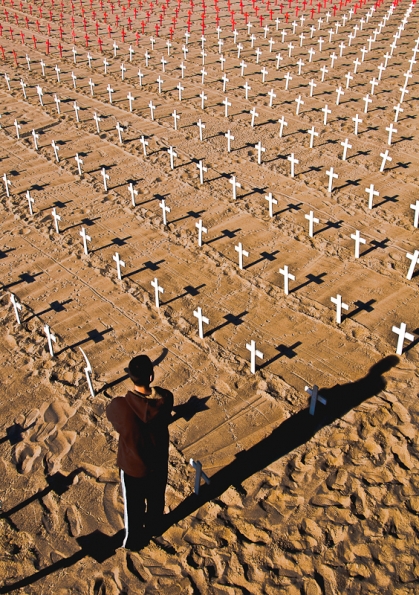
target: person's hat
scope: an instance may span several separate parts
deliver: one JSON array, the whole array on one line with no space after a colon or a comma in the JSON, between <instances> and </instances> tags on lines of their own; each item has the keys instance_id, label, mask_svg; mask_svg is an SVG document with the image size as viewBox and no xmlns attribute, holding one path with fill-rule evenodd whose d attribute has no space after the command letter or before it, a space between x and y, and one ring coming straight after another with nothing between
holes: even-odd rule
<instances>
[{"instance_id":1,"label":"person's hat","mask_svg":"<svg viewBox=\"0 0 419 595\"><path fill-rule=\"evenodd\" d=\"M145 386L149 385L153 375L153 365L150 359L147 355L140 355L135 357L130 361L128 369L128 373L130 378L135 385L141 386Z\"/></svg>"}]
</instances>

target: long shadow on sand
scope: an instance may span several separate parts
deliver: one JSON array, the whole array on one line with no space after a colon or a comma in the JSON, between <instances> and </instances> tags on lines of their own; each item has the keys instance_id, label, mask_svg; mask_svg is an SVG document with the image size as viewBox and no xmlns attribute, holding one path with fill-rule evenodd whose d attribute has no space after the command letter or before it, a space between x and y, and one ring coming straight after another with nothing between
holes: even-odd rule
<instances>
[{"instance_id":1,"label":"long shadow on sand","mask_svg":"<svg viewBox=\"0 0 419 595\"><path fill-rule=\"evenodd\" d=\"M210 484L202 486L199 495L192 494L188 497L164 518L159 534L163 533L170 527L190 515L207 502L217 498L231 486L239 487L243 481L310 440L320 429L332 423L368 399L385 389L386 381L383 375L399 363L399 357L391 355L372 366L366 376L354 382L327 388L321 388L319 392L327 401L326 406L318 405L315 416L309 416L308 408L304 409L287 419L263 440L249 449L238 454L234 461L213 475ZM17 589L26 587L59 570L70 567L88 555L100 564L113 555L122 542L124 531L120 530L110 537L98 531L76 539L81 549L69 557L59 560L53 564L25 578L0 588L0 594L9 593Z\"/></svg>"}]
</instances>

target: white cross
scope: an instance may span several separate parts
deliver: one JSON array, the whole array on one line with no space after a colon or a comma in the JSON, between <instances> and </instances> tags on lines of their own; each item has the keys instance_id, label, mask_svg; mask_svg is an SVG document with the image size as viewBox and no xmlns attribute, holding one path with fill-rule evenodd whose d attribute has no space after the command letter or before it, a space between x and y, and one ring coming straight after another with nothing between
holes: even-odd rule
<instances>
[{"instance_id":1,"label":"white cross","mask_svg":"<svg viewBox=\"0 0 419 595\"><path fill-rule=\"evenodd\" d=\"M200 219L195 225L195 226L198 230L198 246L201 247L202 245L202 233L208 233L208 229L207 228L203 226L202 219Z\"/></svg>"},{"instance_id":2,"label":"white cross","mask_svg":"<svg viewBox=\"0 0 419 595\"><path fill-rule=\"evenodd\" d=\"M280 63L283 59L280 53L279 52L276 56L276 69L278 70L280 66Z\"/></svg>"},{"instance_id":3,"label":"white cross","mask_svg":"<svg viewBox=\"0 0 419 595\"><path fill-rule=\"evenodd\" d=\"M114 41L113 46L114 54L113 54L115 59L117 56L117 51L119 48L119 47L116 43L116 41Z\"/></svg>"},{"instance_id":4,"label":"white cross","mask_svg":"<svg viewBox=\"0 0 419 595\"><path fill-rule=\"evenodd\" d=\"M229 101L227 97L223 100L222 104L223 103L225 107L225 117L228 117L228 107L231 107L232 104Z\"/></svg>"},{"instance_id":5,"label":"white cross","mask_svg":"<svg viewBox=\"0 0 419 595\"><path fill-rule=\"evenodd\" d=\"M314 88L318 87L317 86L317 85L314 81L314 79L313 79L309 81L310 91L310 97L313 97Z\"/></svg>"},{"instance_id":6,"label":"white cross","mask_svg":"<svg viewBox=\"0 0 419 595\"><path fill-rule=\"evenodd\" d=\"M120 67L121 73L121 78L122 82L124 80L124 76L127 69L126 68L124 65L124 63L121 63Z\"/></svg>"},{"instance_id":7,"label":"white cross","mask_svg":"<svg viewBox=\"0 0 419 595\"><path fill-rule=\"evenodd\" d=\"M134 98L131 93L130 91L127 95L127 98L129 102L129 111L132 112L132 103L134 99Z\"/></svg>"},{"instance_id":8,"label":"white cross","mask_svg":"<svg viewBox=\"0 0 419 595\"><path fill-rule=\"evenodd\" d=\"M350 81L352 81L354 77L352 75L349 71L345 76L346 80L346 89L349 89Z\"/></svg>"},{"instance_id":9,"label":"white cross","mask_svg":"<svg viewBox=\"0 0 419 595\"><path fill-rule=\"evenodd\" d=\"M230 132L230 130L228 130L227 133L226 132L224 136L227 138L227 149L229 153L231 150L231 141L235 139L235 138Z\"/></svg>"},{"instance_id":10,"label":"white cross","mask_svg":"<svg viewBox=\"0 0 419 595\"><path fill-rule=\"evenodd\" d=\"M283 275L284 277L284 291L285 295L289 295L289 280L291 280L295 281L295 276L289 273L289 269L287 265L286 266L285 264L283 269L279 269L279 273Z\"/></svg>"},{"instance_id":11,"label":"white cross","mask_svg":"<svg viewBox=\"0 0 419 595\"><path fill-rule=\"evenodd\" d=\"M76 80L77 82L77 77L74 73L73 71L71 74L71 75L73 82L73 86L75 90L77 87Z\"/></svg>"},{"instance_id":12,"label":"white cross","mask_svg":"<svg viewBox=\"0 0 419 595\"><path fill-rule=\"evenodd\" d=\"M398 340L397 345L396 354L401 355L402 355L403 349L403 345L405 340L413 341L415 337L411 334L406 332L406 324L401 322L400 327L393 326L391 331L397 334L398 334Z\"/></svg>"},{"instance_id":13,"label":"white cross","mask_svg":"<svg viewBox=\"0 0 419 595\"><path fill-rule=\"evenodd\" d=\"M79 348L83 355L86 362L86 366L84 369L87 381L91 395L93 398L95 395L91 377L92 372L92 368L90 363L85 353L81 347L79 347Z\"/></svg>"},{"instance_id":14,"label":"white cross","mask_svg":"<svg viewBox=\"0 0 419 595\"><path fill-rule=\"evenodd\" d=\"M317 385L314 385L312 390L307 386L305 387L305 391L310 395L311 399L310 398L309 414L313 416L315 414L315 410L317 402L318 401L323 404L326 405L327 403L326 399L317 393L319 389Z\"/></svg>"},{"instance_id":15,"label":"white cross","mask_svg":"<svg viewBox=\"0 0 419 595\"><path fill-rule=\"evenodd\" d=\"M161 59L162 69L163 74L165 71L165 66L167 63L168 62L164 59L163 55Z\"/></svg>"},{"instance_id":16,"label":"white cross","mask_svg":"<svg viewBox=\"0 0 419 595\"><path fill-rule=\"evenodd\" d=\"M186 66L182 61L179 67L181 70L182 75L181 73L181 76L183 80L184 78L184 71L185 71L187 67Z\"/></svg>"},{"instance_id":17,"label":"white cross","mask_svg":"<svg viewBox=\"0 0 419 595\"><path fill-rule=\"evenodd\" d=\"M203 323L208 324L209 324L209 319L206 317L202 315L202 311L201 307L198 307L196 311L193 312L193 314L197 319L198 317L198 333L200 338L203 339Z\"/></svg>"},{"instance_id":18,"label":"white cross","mask_svg":"<svg viewBox=\"0 0 419 595\"><path fill-rule=\"evenodd\" d=\"M331 114L332 112L328 107L327 103L321 111L324 113L324 125L326 125L327 124L328 114Z\"/></svg>"},{"instance_id":19,"label":"white cross","mask_svg":"<svg viewBox=\"0 0 419 595\"><path fill-rule=\"evenodd\" d=\"M106 59L105 57L103 61L104 67L104 73L106 76L107 72L107 67L109 64Z\"/></svg>"},{"instance_id":20,"label":"white cross","mask_svg":"<svg viewBox=\"0 0 419 595\"><path fill-rule=\"evenodd\" d=\"M200 461L195 461L192 457L189 462L192 467L194 468L196 472L194 486L194 491L195 495L199 494L201 478L208 484L210 484L210 480L207 475L206 475L202 469L202 465Z\"/></svg>"},{"instance_id":21,"label":"white cross","mask_svg":"<svg viewBox=\"0 0 419 595\"><path fill-rule=\"evenodd\" d=\"M91 241L91 237L88 235L87 235L84 227L82 227L82 229L79 233L83 240L83 244L84 250L85 255L88 255L88 249L87 242L89 242Z\"/></svg>"},{"instance_id":22,"label":"white cross","mask_svg":"<svg viewBox=\"0 0 419 595\"><path fill-rule=\"evenodd\" d=\"M262 153L266 152L266 148L263 147L261 143L261 141L259 141L255 146L256 151L257 149L258 155L258 163L260 166L262 158Z\"/></svg>"},{"instance_id":23,"label":"white cross","mask_svg":"<svg viewBox=\"0 0 419 595\"><path fill-rule=\"evenodd\" d=\"M265 196L265 198L269 203L269 214L272 219L273 215L273 207L274 203L276 206L278 203L278 201L274 198L273 197L272 193L269 193L269 194Z\"/></svg>"},{"instance_id":24,"label":"white cross","mask_svg":"<svg viewBox=\"0 0 419 595\"><path fill-rule=\"evenodd\" d=\"M302 104L303 106L305 102L302 99L300 94L295 100L296 104L297 102L296 111L296 115L299 115L299 111Z\"/></svg>"},{"instance_id":25,"label":"white cross","mask_svg":"<svg viewBox=\"0 0 419 595\"><path fill-rule=\"evenodd\" d=\"M265 77L267 76L268 72L268 71L264 66L261 70L262 78L262 83L265 83Z\"/></svg>"},{"instance_id":26,"label":"white cross","mask_svg":"<svg viewBox=\"0 0 419 595\"><path fill-rule=\"evenodd\" d=\"M82 170L81 166L83 165L83 160L79 157L78 152L75 157L75 160L77 164L78 170L79 175L81 176L82 174Z\"/></svg>"},{"instance_id":27,"label":"white cross","mask_svg":"<svg viewBox=\"0 0 419 595\"><path fill-rule=\"evenodd\" d=\"M251 87L248 83L247 80L243 86L244 90L245 88L245 97L247 101L248 99L248 93L251 89Z\"/></svg>"},{"instance_id":28,"label":"white cross","mask_svg":"<svg viewBox=\"0 0 419 595\"><path fill-rule=\"evenodd\" d=\"M384 172L385 166L387 161L391 162L392 160L392 159L389 155L388 148L384 153L380 153L380 157L382 157L382 162L380 168L380 172Z\"/></svg>"},{"instance_id":29,"label":"white cross","mask_svg":"<svg viewBox=\"0 0 419 595\"><path fill-rule=\"evenodd\" d=\"M43 94L42 88L38 85L37 84L36 88L39 99L41 106L43 106L43 102L42 98Z\"/></svg>"},{"instance_id":30,"label":"white cross","mask_svg":"<svg viewBox=\"0 0 419 595\"><path fill-rule=\"evenodd\" d=\"M223 86L223 93L227 92L226 91L226 85L228 81L229 83L229 80L226 75L225 73L222 78Z\"/></svg>"},{"instance_id":31,"label":"white cross","mask_svg":"<svg viewBox=\"0 0 419 595\"><path fill-rule=\"evenodd\" d=\"M151 283L152 286L155 290L155 304L158 309L160 307L159 298L159 293L164 293L164 291L163 287L159 286L159 284L157 278L154 278L153 282L152 280Z\"/></svg>"},{"instance_id":32,"label":"white cross","mask_svg":"<svg viewBox=\"0 0 419 595\"><path fill-rule=\"evenodd\" d=\"M284 126L287 127L288 125L288 123L286 121L284 116L282 116L278 121L278 122L280 125L279 137L282 138L283 130Z\"/></svg>"},{"instance_id":33,"label":"white cross","mask_svg":"<svg viewBox=\"0 0 419 595\"><path fill-rule=\"evenodd\" d=\"M140 141L141 145L142 143L144 156L147 156L146 148L148 145L149 144L148 141L147 142L142 134Z\"/></svg>"},{"instance_id":34,"label":"white cross","mask_svg":"<svg viewBox=\"0 0 419 595\"><path fill-rule=\"evenodd\" d=\"M310 213L305 215L305 220L306 218L309 222L309 237L313 237L313 231L314 223L319 223L319 219L314 217L314 212L312 211L310 211Z\"/></svg>"},{"instance_id":35,"label":"white cross","mask_svg":"<svg viewBox=\"0 0 419 595\"><path fill-rule=\"evenodd\" d=\"M399 115L399 113L404 111L403 107L402 109L400 103L393 107L396 113L395 116L395 120L393 121L397 122Z\"/></svg>"},{"instance_id":36,"label":"white cross","mask_svg":"<svg viewBox=\"0 0 419 595\"><path fill-rule=\"evenodd\" d=\"M307 131L310 136L310 148L312 149L314 145L314 139L315 135L317 138L319 135L319 133L315 131L315 129L313 125L311 129Z\"/></svg>"},{"instance_id":37,"label":"white cross","mask_svg":"<svg viewBox=\"0 0 419 595\"><path fill-rule=\"evenodd\" d=\"M363 99L365 103L364 113L367 113L368 111L368 104L373 102L372 101L372 100L369 96L369 94L366 94L366 95Z\"/></svg>"},{"instance_id":38,"label":"white cross","mask_svg":"<svg viewBox=\"0 0 419 595\"><path fill-rule=\"evenodd\" d=\"M74 46L72 49L73 57L74 64L78 63L77 62L76 60L77 52L77 51Z\"/></svg>"},{"instance_id":39,"label":"white cross","mask_svg":"<svg viewBox=\"0 0 419 595\"><path fill-rule=\"evenodd\" d=\"M4 183L6 194L9 199L10 197L9 186L11 186L11 182L8 180L7 175L6 173L5 173L2 178Z\"/></svg>"},{"instance_id":40,"label":"white cross","mask_svg":"<svg viewBox=\"0 0 419 595\"><path fill-rule=\"evenodd\" d=\"M330 169L326 171L326 175L327 174L329 178L328 187L328 192L331 193L333 188L333 179L338 179L338 174L334 173L334 168L332 167L330 167Z\"/></svg>"},{"instance_id":41,"label":"white cross","mask_svg":"<svg viewBox=\"0 0 419 595\"><path fill-rule=\"evenodd\" d=\"M256 112L256 108L254 106L249 112L251 115L251 125L252 129L254 127L255 117L257 117L260 115Z\"/></svg>"},{"instance_id":42,"label":"white cross","mask_svg":"<svg viewBox=\"0 0 419 595\"><path fill-rule=\"evenodd\" d=\"M130 193L131 198L133 207L136 207L135 198L138 194L138 192L134 187L131 181L129 185L128 184L128 189Z\"/></svg>"},{"instance_id":43,"label":"white cross","mask_svg":"<svg viewBox=\"0 0 419 595\"><path fill-rule=\"evenodd\" d=\"M208 97L205 94L203 90L199 96L201 99L201 109L204 110L205 106L205 101Z\"/></svg>"},{"instance_id":44,"label":"white cross","mask_svg":"<svg viewBox=\"0 0 419 595\"><path fill-rule=\"evenodd\" d=\"M132 62L132 56L133 56L135 52L131 45L130 44L129 51L129 61Z\"/></svg>"},{"instance_id":45,"label":"white cross","mask_svg":"<svg viewBox=\"0 0 419 595\"><path fill-rule=\"evenodd\" d=\"M102 174L104 189L106 193L108 189L107 185L107 182L110 178L109 174L106 173L106 170L103 166L101 170L101 176Z\"/></svg>"},{"instance_id":46,"label":"white cross","mask_svg":"<svg viewBox=\"0 0 419 595\"><path fill-rule=\"evenodd\" d=\"M57 80L60 84L60 73L61 71L57 64L54 68L54 69L56 72L57 78Z\"/></svg>"},{"instance_id":47,"label":"white cross","mask_svg":"<svg viewBox=\"0 0 419 595\"><path fill-rule=\"evenodd\" d=\"M358 114L356 114L356 116L352 118L352 119L354 123L354 134L357 135L358 135L358 126L361 122L362 124L362 119L359 118Z\"/></svg>"},{"instance_id":48,"label":"white cross","mask_svg":"<svg viewBox=\"0 0 419 595\"><path fill-rule=\"evenodd\" d=\"M204 166L202 160L200 160L196 165L199 170L200 174L200 184L202 185L204 182L204 172L206 172L208 171L207 167Z\"/></svg>"},{"instance_id":49,"label":"white cross","mask_svg":"<svg viewBox=\"0 0 419 595\"><path fill-rule=\"evenodd\" d=\"M288 90L289 86L289 83L292 79L292 75L291 77L290 72L287 72L284 76L285 80L286 78L285 90Z\"/></svg>"},{"instance_id":50,"label":"white cross","mask_svg":"<svg viewBox=\"0 0 419 595\"><path fill-rule=\"evenodd\" d=\"M291 177L294 178L295 174L295 165L298 164L299 164L299 160L294 157L294 153L291 153L287 158L288 161L290 161L291 167Z\"/></svg>"},{"instance_id":51,"label":"white cross","mask_svg":"<svg viewBox=\"0 0 419 595\"><path fill-rule=\"evenodd\" d=\"M100 133L100 130L99 123L101 120L101 118L96 114L98 113L94 112L93 119L94 119L96 124L97 132Z\"/></svg>"},{"instance_id":52,"label":"white cross","mask_svg":"<svg viewBox=\"0 0 419 595\"><path fill-rule=\"evenodd\" d=\"M10 297L11 302L13 306L16 318L18 324L21 324L19 313L22 309L22 304L20 304L17 300L16 296L13 294L11 294Z\"/></svg>"},{"instance_id":53,"label":"white cross","mask_svg":"<svg viewBox=\"0 0 419 595\"><path fill-rule=\"evenodd\" d=\"M124 261L121 260L119 254L117 253L116 252L112 259L116 262L117 270L117 276L120 281L122 279L121 274L121 267L125 267L126 266Z\"/></svg>"},{"instance_id":54,"label":"white cross","mask_svg":"<svg viewBox=\"0 0 419 595\"><path fill-rule=\"evenodd\" d=\"M59 227L58 222L61 221L61 216L56 213L56 208L54 207L52 211L52 216L54 220L55 229L57 234L59 234Z\"/></svg>"},{"instance_id":55,"label":"white cross","mask_svg":"<svg viewBox=\"0 0 419 595\"><path fill-rule=\"evenodd\" d=\"M183 45L182 48L184 59L186 62L187 58L187 54L189 51L186 45Z\"/></svg>"},{"instance_id":56,"label":"white cross","mask_svg":"<svg viewBox=\"0 0 419 595\"><path fill-rule=\"evenodd\" d=\"M387 70L386 69L386 67L382 63L377 67L379 71L378 80L379 81L381 81L383 71Z\"/></svg>"},{"instance_id":57,"label":"white cross","mask_svg":"<svg viewBox=\"0 0 419 595\"><path fill-rule=\"evenodd\" d=\"M141 71L139 68L138 73L140 87L142 87L142 79L144 76Z\"/></svg>"},{"instance_id":58,"label":"white cross","mask_svg":"<svg viewBox=\"0 0 419 595\"><path fill-rule=\"evenodd\" d=\"M21 79L20 81L20 85L21 85L24 98L27 99L25 88L27 86L25 82Z\"/></svg>"},{"instance_id":59,"label":"white cross","mask_svg":"<svg viewBox=\"0 0 419 595\"><path fill-rule=\"evenodd\" d=\"M93 97L94 95L94 91L95 83L91 80L93 79L89 79L89 83L88 83L90 87L91 96Z\"/></svg>"},{"instance_id":60,"label":"white cross","mask_svg":"<svg viewBox=\"0 0 419 595\"><path fill-rule=\"evenodd\" d=\"M208 74L206 70L204 69L206 68L202 68L201 71L202 78L201 80L201 84L204 85L205 81L205 76Z\"/></svg>"},{"instance_id":61,"label":"white cross","mask_svg":"<svg viewBox=\"0 0 419 595\"><path fill-rule=\"evenodd\" d=\"M336 90L337 96L336 101L336 105L339 105L340 99L341 96L345 94L341 86L337 89Z\"/></svg>"},{"instance_id":62,"label":"white cross","mask_svg":"<svg viewBox=\"0 0 419 595\"><path fill-rule=\"evenodd\" d=\"M338 293L336 298L332 297L331 298L331 302L335 304L336 306L336 321L339 325L341 323L342 309L348 310L349 306L343 302L342 301L342 296Z\"/></svg>"},{"instance_id":63,"label":"white cross","mask_svg":"<svg viewBox=\"0 0 419 595\"><path fill-rule=\"evenodd\" d=\"M75 111L76 121L79 122L80 122L78 113L80 109L80 108L75 100L73 104L73 107Z\"/></svg>"},{"instance_id":64,"label":"white cross","mask_svg":"<svg viewBox=\"0 0 419 595\"><path fill-rule=\"evenodd\" d=\"M269 107L271 107L272 109L273 103L273 99L276 98L276 94L275 94L273 89L272 89L268 92L269 100Z\"/></svg>"},{"instance_id":65,"label":"white cross","mask_svg":"<svg viewBox=\"0 0 419 595\"><path fill-rule=\"evenodd\" d=\"M365 188L365 190L368 194L369 195L369 199L368 208L371 209L373 208L373 202L374 196L379 196L379 191L376 191L374 188L374 184L369 184L371 185L367 188Z\"/></svg>"},{"instance_id":66,"label":"white cross","mask_svg":"<svg viewBox=\"0 0 419 595\"><path fill-rule=\"evenodd\" d=\"M361 63L357 57L353 62L354 66L354 71L353 69L354 74L357 74L357 69L358 67Z\"/></svg>"},{"instance_id":67,"label":"white cross","mask_svg":"<svg viewBox=\"0 0 419 595\"><path fill-rule=\"evenodd\" d=\"M289 55L290 58L292 55L292 50L293 50L295 46L290 42L288 45Z\"/></svg>"},{"instance_id":68,"label":"white cross","mask_svg":"<svg viewBox=\"0 0 419 595\"><path fill-rule=\"evenodd\" d=\"M51 145L54 151L55 157L57 162L59 162L59 159L58 152L60 149L58 145L57 146L54 140L52 140Z\"/></svg>"},{"instance_id":69,"label":"white cross","mask_svg":"<svg viewBox=\"0 0 419 595\"><path fill-rule=\"evenodd\" d=\"M270 38L269 42L268 40L270 51L270 53L272 53L273 45L275 45L276 42L271 38Z\"/></svg>"},{"instance_id":70,"label":"white cross","mask_svg":"<svg viewBox=\"0 0 419 595\"><path fill-rule=\"evenodd\" d=\"M15 118L14 124L16 132L17 139L20 139L20 136L19 131L21 127L21 124L20 126Z\"/></svg>"},{"instance_id":71,"label":"white cross","mask_svg":"<svg viewBox=\"0 0 419 595\"><path fill-rule=\"evenodd\" d=\"M26 59L29 72L30 70L31 72L31 67L30 65L31 61L30 57L26 54Z\"/></svg>"},{"instance_id":72,"label":"white cross","mask_svg":"<svg viewBox=\"0 0 419 595\"><path fill-rule=\"evenodd\" d=\"M205 129L205 124L203 123L202 122L200 118L197 123L197 125L199 128L199 133L200 141L203 141L203 129Z\"/></svg>"},{"instance_id":73,"label":"white cross","mask_svg":"<svg viewBox=\"0 0 419 595\"><path fill-rule=\"evenodd\" d=\"M237 59L240 59L240 54L243 49L244 46L240 43L238 44L237 45L237 50L238 54L237 55Z\"/></svg>"},{"instance_id":74,"label":"white cross","mask_svg":"<svg viewBox=\"0 0 419 595\"><path fill-rule=\"evenodd\" d=\"M30 215L34 215L33 214L32 204L34 204L34 199L31 197L29 189L26 193L26 199L27 197L29 207Z\"/></svg>"},{"instance_id":75,"label":"white cross","mask_svg":"<svg viewBox=\"0 0 419 595\"><path fill-rule=\"evenodd\" d=\"M419 199L418 201L417 199L415 204L410 204L410 208L414 210L414 222L413 224L416 229L419 225Z\"/></svg>"},{"instance_id":76,"label":"white cross","mask_svg":"<svg viewBox=\"0 0 419 595\"><path fill-rule=\"evenodd\" d=\"M256 344L254 340L251 340L250 344L246 344L246 349L250 351L251 363L251 373L255 375L256 367L256 356L261 359L263 358L263 353L260 351L256 349Z\"/></svg>"},{"instance_id":77,"label":"white cross","mask_svg":"<svg viewBox=\"0 0 419 595\"><path fill-rule=\"evenodd\" d=\"M355 234L351 234L351 240L352 238L355 242L355 258L359 258L360 254L360 244L366 245L366 240L360 236L360 231L358 230L357 229Z\"/></svg>"},{"instance_id":78,"label":"white cross","mask_svg":"<svg viewBox=\"0 0 419 595\"><path fill-rule=\"evenodd\" d=\"M179 82L177 86L178 92L179 101L183 100L182 99L182 92L184 89L184 88L180 82Z\"/></svg>"},{"instance_id":79,"label":"white cross","mask_svg":"<svg viewBox=\"0 0 419 595\"><path fill-rule=\"evenodd\" d=\"M123 133L124 129L117 121L116 127L117 133L118 131L119 143L122 144L123 144L122 135L122 131Z\"/></svg>"},{"instance_id":80,"label":"white cross","mask_svg":"<svg viewBox=\"0 0 419 595\"><path fill-rule=\"evenodd\" d=\"M392 141L392 137L393 133L397 133L397 129L394 128L393 123L391 123L387 128L386 126L386 130L389 134L388 135L388 145L391 145Z\"/></svg>"},{"instance_id":81,"label":"white cross","mask_svg":"<svg viewBox=\"0 0 419 595\"><path fill-rule=\"evenodd\" d=\"M249 253L243 249L242 244L243 243L239 242L238 246L235 246L235 251L238 252L239 256L239 267L242 271L243 269L243 256L249 257Z\"/></svg>"},{"instance_id":82,"label":"white cross","mask_svg":"<svg viewBox=\"0 0 419 595\"><path fill-rule=\"evenodd\" d=\"M114 91L111 87L110 83L109 85L108 83L107 89L109 96L109 101L112 105L112 94Z\"/></svg>"},{"instance_id":83,"label":"white cross","mask_svg":"<svg viewBox=\"0 0 419 595\"><path fill-rule=\"evenodd\" d=\"M334 63L337 58L336 54L334 52L330 55L331 63L331 67L333 70L334 66Z\"/></svg>"},{"instance_id":84,"label":"white cross","mask_svg":"<svg viewBox=\"0 0 419 595\"><path fill-rule=\"evenodd\" d=\"M159 205L162 210L163 224L166 225L167 225L167 220L166 213L170 213L171 211L171 210L166 204L164 199L163 198L159 204Z\"/></svg>"},{"instance_id":85,"label":"white cross","mask_svg":"<svg viewBox=\"0 0 419 595\"><path fill-rule=\"evenodd\" d=\"M167 148L167 152L169 153L170 160L170 164L172 171L174 168L174 158L177 157L177 153L174 150L172 146L170 146L168 150Z\"/></svg>"},{"instance_id":86,"label":"white cross","mask_svg":"<svg viewBox=\"0 0 419 595\"><path fill-rule=\"evenodd\" d=\"M419 256L419 250L415 250L413 254L409 253L406 254L406 257L412 261L410 265L409 270L407 274L407 279L411 281L417 262L418 264Z\"/></svg>"},{"instance_id":87,"label":"white cross","mask_svg":"<svg viewBox=\"0 0 419 595\"><path fill-rule=\"evenodd\" d=\"M316 52L312 47L308 50L309 58L309 63L313 62L312 61L313 56L317 53Z\"/></svg>"},{"instance_id":88,"label":"white cross","mask_svg":"<svg viewBox=\"0 0 419 595\"><path fill-rule=\"evenodd\" d=\"M348 139L344 139L346 140L340 143L343 148L343 152L342 159L344 161L346 161L347 155L347 151L352 148L352 146L349 142Z\"/></svg>"},{"instance_id":89,"label":"white cross","mask_svg":"<svg viewBox=\"0 0 419 595\"><path fill-rule=\"evenodd\" d=\"M57 342L57 340L56 336L51 333L49 325L45 325L43 329L47 337L48 345L49 350L51 357L54 357L54 354L52 342Z\"/></svg>"},{"instance_id":90,"label":"white cross","mask_svg":"<svg viewBox=\"0 0 419 595\"><path fill-rule=\"evenodd\" d=\"M229 180L229 183L232 184L233 198L233 200L236 200L237 196L236 190L238 189L236 188L241 188L241 184L240 183L236 181L236 176L233 175ZM419 205L419 200L418 203ZM419 214L419 209L418 212Z\"/></svg>"},{"instance_id":91,"label":"white cross","mask_svg":"<svg viewBox=\"0 0 419 595\"><path fill-rule=\"evenodd\" d=\"M151 120L155 121L154 120L154 111L156 108L153 104L151 99L148 105L148 106L150 109L151 116Z\"/></svg>"},{"instance_id":92,"label":"white cross","mask_svg":"<svg viewBox=\"0 0 419 595\"><path fill-rule=\"evenodd\" d=\"M171 114L174 120L174 129L177 130L177 119L178 121L180 119L180 115L178 115L175 109L172 114Z\"/></svg>"},{"instance_id":93,"label":"white cross","mask_svg":"<svg viewBox=\"0 0 419 595\"><path fill-rule=\"evenodd\" d=\"M88 65L91 70L91 67L92 69L91 64L92 57L89 52L87 54Z\"/></svg>"},{"instance_id":94,"label":"white cross","mask_svg":"<svg viewBox=\"0 0 419 595\"><path fill-rule=\"evenodd\" d=\"M370 81L371 87L371 95L374 95L375 87L376 86L378 85L378 81L374 78Z\"/></svg>"}]
</instances>

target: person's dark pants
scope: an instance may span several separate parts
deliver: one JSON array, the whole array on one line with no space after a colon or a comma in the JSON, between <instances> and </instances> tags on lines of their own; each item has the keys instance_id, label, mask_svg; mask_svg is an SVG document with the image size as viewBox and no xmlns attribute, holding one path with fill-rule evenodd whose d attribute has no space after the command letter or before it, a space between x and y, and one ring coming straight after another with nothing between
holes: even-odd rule
<instances>
[{"instance_id":1,"label":"person's dark pants","mask_svg":"<svg viewBox=\"0 0 419 595\"><path fill-rule=\"evenodd\" d=\"M131 477L121 470L121 485L124 502L124 516L125 536L122 546L128 548L135 549L141 547L147 539L152 535L158 533L160 524L163 516L165 500L165 492L167 480L167 474L151 475L141 478Z\"/></svg>"}]
</instances>

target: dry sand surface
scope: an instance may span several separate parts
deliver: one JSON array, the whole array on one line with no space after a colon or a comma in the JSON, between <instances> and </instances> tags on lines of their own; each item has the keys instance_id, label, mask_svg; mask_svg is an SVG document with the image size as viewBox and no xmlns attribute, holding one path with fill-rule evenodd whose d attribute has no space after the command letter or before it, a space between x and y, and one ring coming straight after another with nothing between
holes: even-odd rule
<instances>
[{"instance_id":1,"label":"dry sand surface","mask_svg":"<svg viewBox=\"0 0 419 595\"><path fill-rule=\"evenodd\" d=\"M40 594L306 594L378 593L403 595L419 593L418 336L417 270L407 274L419 244L414 222L419 176L418 137L419 23L417 6L408 2L327 2L203 2L132 3L82 2L3 2L1 9L1 165L0 248L2 340L0 345L1 593ZM145 351L156 363L156 383L173 391L177 410L172 424L166 530L139 553L121 549L123 508L116 465L117 438L104 413L109 400L130 388L125 369L131 357ZM211 481L195 496L190 458L200 461ZM327 402L309 416L307 387L315 385ZM392 327L404 323L408 334L402 355L396 356L397 336ZM95 397L90 396L81 346L91 363ZM331 298L339 294L347 307L339 325ZM252 375L248 345L252 340L260 353ZM55 335L54 358L49 354L44 325ZM151 283L155 278L163 289L157 309ZM198 336L197 308L206 319L203 339ZM358 231L364 242L356 259L353 235ZM119 281L114 257L117 252L125 264ZM294 276L285 295L283 267ZM83 253L82 227L90 238L87 255ZM10 295L21 305L18 325ZM197 223L207 228L199 247ZM369 209L367 188L378 191ZM236 247L246 250L240 270ZM309 212L317 219L309 238ZM207 168L201 184L198 162ZM265 149L258 164L257 143ZM177 154L171 169L169 147ZM270 217L268 194L275 200ZM161 205L168 207L166 226ZM56 231L52 211L60 217Z\"/></svg>"}]
</instances>

